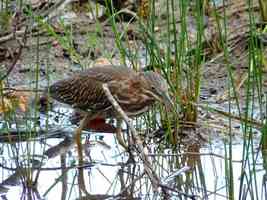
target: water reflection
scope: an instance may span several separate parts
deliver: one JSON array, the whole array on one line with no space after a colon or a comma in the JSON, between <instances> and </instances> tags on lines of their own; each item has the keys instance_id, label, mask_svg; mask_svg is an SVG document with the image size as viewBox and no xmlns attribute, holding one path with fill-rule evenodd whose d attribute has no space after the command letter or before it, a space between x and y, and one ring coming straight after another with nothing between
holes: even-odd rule
<instances>
[{"instance_id":1,"label":"water reflection","mask_svg":"<svg viewBox=\"0 0 267 200\"><path fill-rule=\"evenodd\" d=\"M166 197L163 192L167 191L168 199L227 199L226 164L230 160L224 156L228 153L229 147L226 141L219 137L211 138L210 143L199 142L198 134L193 130L190 134L192 138L181 143L180 147L176 149L159 148L158 139L153 139L147 144L148 155L152 162L153 171L160 177L162 185L157 191L153 190L150 179L144 172L144 164L133 150L132 159L119 147L113 134L105 133L94 133L89 136L86 131L83 139L85 154L83 166L78 166L76 149L72 135L73 130L69 127L65 129L59 129L55 128L44 137L35 138L30 141L19 142L11 144L2 142L1 175L2 179L0 187L1 199L8 199L99 199L162 199ZM244 190L247 195L246 199L250 199L249 190L257 186L259 199L266 199L266 171L262 169L261 157L257 154L251 154L247 155L256 162L255 169L256 182L251 178L247 178ZM235 137L233 141L233 157L231 162L233 169L235 194L238 195L242 165L243 144L241 139ZM86 194L82 193L78 180L78 169L83 170ZM255 152L259 151L258 139L254 141ZM263 148L263 163L265 163L265 152ZM251 168L245 168L244 171L251 170Z\"/></svg>"}]
</instances>

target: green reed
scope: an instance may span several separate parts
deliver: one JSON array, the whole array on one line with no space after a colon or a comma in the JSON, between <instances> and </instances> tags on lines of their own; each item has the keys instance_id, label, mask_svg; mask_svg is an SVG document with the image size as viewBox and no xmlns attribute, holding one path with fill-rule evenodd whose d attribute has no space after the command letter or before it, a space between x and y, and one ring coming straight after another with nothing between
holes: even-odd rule
<instances>
[{"instance_id":1,"label":"green reed","mask_svg":"<svg viewBox=\"0 0 267 200\"><path fill-rule=\"evenodd\" d=\"M182 127L179 122L190 122L194 124L198 122L198 108L200 93L200 89L202 85L202 72L209 58L205 56L204 50L205 46L204 23L205 14L209 13L209 17L214 19L216 29L217 39L214 43L216 53L222 53L222 58L219 62L227 69L227 81L226 85L228 96L228 108L227 112L228 126L226 138L224 142L224 170L227 199L244 199L248 198L255 199L260 199L260 190L257 183L256 168L259 155L255 150L255 140L253 134L253 127L248 121L254 117L255 105L259 104L260 116L266 111L263 95L263 77L262 70L265 60L263 52L264 47L259 41L255 17L252 9L254 5L252 1L247 1L249 21L248 41L247 76L244 87L246 92L242 100L236 88L235 79L236 73L235 69L236 63L232 62L232 53L230 49L231 44L229 40L229 20L225 9L219 13L216 0L203 2L199 0L194 2L186 0L166 0L159 11L157 7L160 1L153 0L149 2L149 15L146 20L133 13L129 22L122 22L120 17L125 11L114 11L112 1L106 1L111 9L106 10L108 17L107 22L111 27L114 37L114 42L118 50L121 64L130 63L135 69L141 65L140 58L140 51L145 51L145 70L155 70L162 74L168 82L172 96L177 109L171 112L166 112L162 106L156 106L140 120L136 119L137 129L153 130L162 125L165 129L166 146L174 152L182 156L157 157L153 157L153 166L160 176L170 175L171 171L187 165L191 167L191 171L186 173L185 178L180 176L175 179L176 189L200 195L205 199L209 199L206 187L209 178L204 172L199 147L191 147L186 150L174 147L180 146L179 139ZM23 178L25 182L33 184L37 182L38 175L34 176L30 168L30 160L34 159L37 143L31 144L32 140L38 131L38 94L40 78L40 43L38 35L34 51L37 52L33 57L34 85L30 86L36 91L32 110L35 120L32 128L29 120L25 119L25 126L28 130L26 150L17 145L12 151L13 157L18 157L21 151L26 151L26 156L28 160L28 169L27 176ZM73 43L73 32L72 27L65 26L62 20L60 26L65 34L58 34L51 25L40 16L35 15L32 11L28 11L29 21L37 22L39 31L44 32L51 38L57 40L61 47L68 52L73 62L83 64L82 57L75 49ZM233 147L234 133L233 129L234 115L240 118L241 128L243 135L242 163L239 180L234 179L233 162ZM100 31L104 31L100 28L94 33L88 33L88 43L94 50L98 44L104 41ZM261 145L263 154L264 167L266 171L266 124L262 129ZM137 31L136 34L141 41L130 41L127 34L133 23ZM190 20L189 16L193 17L196 26L194 39L191 38L188 24ZM9 125L12 120L16 121L16 114L12 113L4 116L6 123L5 130L10 131ZM48 83L50 79L49 70L50 63L48 54L46 66ZM265 11L264 2L260 1L261 14L264 22ZM47 190L47 194L57 184L58 180ZM10 18L9 13L0 13L3 17ZM183 154L183 151L193 152L197 155ZM136 43L139 48L131 48L132 42ZM152 191L150 186L146 183L147 191ZM1 87L0 93L3 101L3 91ZM160 147L158 152L163 152L164 147ZM101 23L95 18L99 28ZM48 45L47 49L48 53L52 47ZM225 8L226 8L226 1L222 1ZM239 184L238 190L233 186ZM103 54L108 53L102 48ZM160 121L157 119L160 113ZM210 14L207 9L211 9Z\"/></svg>"}]
</instances>

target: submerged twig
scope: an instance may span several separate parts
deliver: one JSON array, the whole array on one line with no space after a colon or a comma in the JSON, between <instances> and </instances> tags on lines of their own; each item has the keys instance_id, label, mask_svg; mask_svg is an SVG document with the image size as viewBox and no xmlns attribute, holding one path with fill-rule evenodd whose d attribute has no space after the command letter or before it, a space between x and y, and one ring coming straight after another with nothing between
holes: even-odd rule
<instances>
[{"instance_id":1,"label":"submerged twig","mask_svg":"<svg viewBox=\"0 0 267 200\"><path fill-rule=\"evenodd\" d=\"M243 123L247 123L257 128L262 128L264 124L259 121L256 120L248 117L242 116L238 116L228 112L220 110L217 109L206 105L200 104L194 104L199 107L207 110L213 112L217 113L221 115L226 116L235 120L239 121L240 123L245 122Z\"/></svg>"},{"instance_id":2,"label":"submerged twig","mask_svg":"<svg viewBox=\"0 0 267 200\"><path fill-rule=\"evenodd\" d=\"M147 174L151 181L154 191L158 191L157 190L159 186L162 190L166 198L170 197L169 196L168 190L173 191L174 191L174 189L169 187L162 184L160 179L157 174L153 171L151 162L148 156L145 152L145 150L142 144L142 142L135 129L133 125L132 121L125 113L115 99L111 93L109 89L107 84L103 84L102 88L103 88L105 94L110 102L114 108L127 124L130 129L134 142L135 140L136 148L141 159L144 163L144 169L146 174ZM194 199L194 195L189 195L179 191L176 191L176 192L189 198Z\"/></svg>"},{"instance_id":3,"label":"submerged twig","mask_svg":"<svg viewBox=\"0 0 267 200\"><path fill-rule=\"evenodd\" d=\"M112 95L107 85L108 84L103 84L103 89L108 99L113 106L114 108L124 120L131 130L133 139L136 141L137 146L137 150L139 151L141 159L144 163L145 165L144 167L145 171L149 177L155 190L157 190L158 187L160 183L160 179L159 178L152 170L151 162L145 152L145 149L143 148L141 140L137 133L137 132L133 126L132 120L127 116L115 99Z\"/></svg>"}]
</instances>

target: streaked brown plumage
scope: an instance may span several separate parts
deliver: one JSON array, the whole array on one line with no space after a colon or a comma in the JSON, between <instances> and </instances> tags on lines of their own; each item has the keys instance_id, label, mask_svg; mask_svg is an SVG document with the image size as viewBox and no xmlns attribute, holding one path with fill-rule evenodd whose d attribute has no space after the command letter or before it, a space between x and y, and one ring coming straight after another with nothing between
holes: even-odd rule
<instances>
[{"instance_id":1,"label":"streaked brown plumage","mask_svg":"<svg viewBox=\"0 0 267 200\"><path fill-rule=\"evenodd\" d=\"M129 117L136 116L148 110L149 106L153 104L157 100L161 101L170 107L171 101L168 95L168 88L167 83L162 76L157 73L151 71L147 72L135 72L134 70L124 67L102 66L100 67L94 67L74 76L57 82L49 87L50 94L54 99L90 113L97 113L103 117L115 117L115 113L102 88L102 84L107 83L112 94Z\"/></svg>"},{"instance_id":2,"label":"streaked brown plumage","mask_svg":"<svg viewBox=\"0 0 267 200\"><path fill-rule=\"evenodd\" d=\"M79 160L79 166L83 166L82 147L80 139L82 130L88 122L96 118L117 117L115 112L111 105L102 88L103 84L107 84L110 91L127 115L130 117L136 116L148 110L149 106L153 104L157 100L164 103L169 107L173 106L168 94L168 87L167 83L162 76L152 71L146 72L136 72L131 69L123 67L105 66L93 67L79 74L57 82L49 88L50 95L55 99L59 101L70 105L77 109L87 111L85 116L77 130L76 129L75 137L77 145ZM120 131L120 124L121 120L118 118L118 125L116 133L119 143L126 148L127 147ZM84 181L82 168L79 168L78 181L81 189L86 193L85 185Z\"/></svg>"}]
</instances>

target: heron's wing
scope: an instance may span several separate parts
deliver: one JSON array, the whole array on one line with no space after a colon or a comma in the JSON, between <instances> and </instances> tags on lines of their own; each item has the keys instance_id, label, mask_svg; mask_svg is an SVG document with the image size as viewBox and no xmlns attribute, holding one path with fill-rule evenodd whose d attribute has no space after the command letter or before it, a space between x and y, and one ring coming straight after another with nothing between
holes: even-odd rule
<instances>
[{"instance_id":1,"label":"heron's wing","mask_svg":"<svg viewBox=\"0 0 267 200\"><path fill-rule=\"evenodd\" d=\"M76 108L79 108L85 110L92 110L96 111L105 109L110 106L110 105L106 98L102 88L102 82L82 76L75 76L70 78L59 81L49 87L50 96L60 102L68 104Z\"/></svg>"},{"instance_id":2,"label":"heron's wing","mask_svg":"<svg viewBox=\"0 0 267 200\"><path fill-rule=\"evenodd\" d=\"M50 96L59 101L70 105L76 108L79 108L84 110L88 110L88 109L96 111L106 109L111 106L102 88L102 84L117 80L120 84L120 80L126 77L134 76L137 74L132 70L125 67L101 66L103 67L97 67L91 68L79 74L69 78L59 81L55 83L49 87ZM116 94L116 87L111 87L110 89L112 94Z\"/></svg>"},{"instance_id":3,"label":"heron's wing","mask_svg":"<svg viewBox=\"0 0 267 200\"><path fill-rule=\"evenodd\" d=\"M106 83L113 80L119 80L117 81L127 78L132 77L137 75L137 73L133 70L129 68L121 66L103 65L105 66L97 67L93 67L88 69L81 73L80 74L81 76L85 76L88 78L96 80L101 82Z\"/></svg>"}]
</instances>

